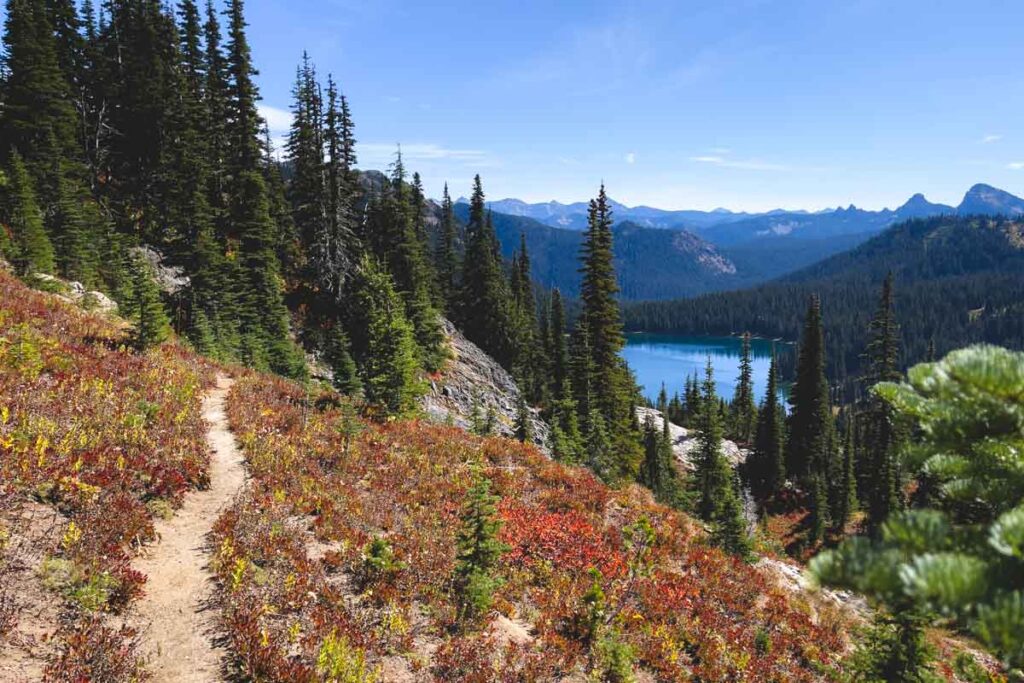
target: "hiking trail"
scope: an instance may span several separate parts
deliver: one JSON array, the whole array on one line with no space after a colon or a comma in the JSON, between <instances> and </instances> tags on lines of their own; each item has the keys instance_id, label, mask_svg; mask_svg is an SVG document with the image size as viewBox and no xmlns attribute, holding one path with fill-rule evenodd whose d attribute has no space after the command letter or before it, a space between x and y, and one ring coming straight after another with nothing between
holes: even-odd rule
<instances>
[{"instance_id":1,"label":"hiking trail","mask_svg":"<svg viewBox=\"0 0 1024 683\"><path fill-rule=\"evenodd\" d=\"M217 610L208 604L212 596L214 577L208 566L210 558L207 536L223 509L229 505L246 481L244 458L228 425L224 404L234 380L222 374L217 377L216 387L207 393L203 402L203 416L208 424L207 442L211 452L209 489L188 493L181 508L169 519L155 521L159 541L135 562L135 568L147 575L146 593L139 605L139 611L147 630L147 652L155 683L207 683L221 680L224 649L215 644Z\"/></svg>"}]
</instances>

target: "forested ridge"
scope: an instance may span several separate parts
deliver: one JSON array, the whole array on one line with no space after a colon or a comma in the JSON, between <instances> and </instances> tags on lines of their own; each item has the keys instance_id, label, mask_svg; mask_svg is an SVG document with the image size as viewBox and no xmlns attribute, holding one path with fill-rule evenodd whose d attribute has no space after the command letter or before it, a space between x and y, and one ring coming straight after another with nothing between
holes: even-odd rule
<instances>
[{"instance_id":1,"label":"forested ridge","mask_svg":"<svg viewBox=\"0 0 1024 683\"><path fill-rule=\"evenodd\" d=\"M930 347L938 354L983 340L1013 348L1024 348L1024 260L1019 221L1001 218L945 216L901 223L855 248L767 284L746 290L709 294L686 300L628 303L623 306L626 329L697 334L727 335L745 332L792 341L798 338L805 302L812 293L820 297L829 355L829 375L840 382L857 377L862 367L860 356L876 291L890 270L894 275L896 291L895 305L900 315L901 363L903 367L925 360Z\"/></svg>"}]
</instances>

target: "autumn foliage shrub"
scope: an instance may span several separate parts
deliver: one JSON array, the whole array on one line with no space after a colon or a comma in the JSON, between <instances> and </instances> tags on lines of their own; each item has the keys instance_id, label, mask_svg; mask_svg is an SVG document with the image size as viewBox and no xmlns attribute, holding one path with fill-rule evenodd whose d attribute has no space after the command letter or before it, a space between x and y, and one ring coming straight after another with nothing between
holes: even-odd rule
<instances>
[{"instance_id":1,"label":"autumn foliage shrub","mask_svg":"<svg viewBox=\"0 0 1024 683\"><path fill-rule=\"evenodd\" d=\"M106 624L105 615L122 611L144 592L145 577L130 567L136 545L154 538L152 510L178 506L186 490L208 484L208 457L201 408L202 392L212 379L212 369L180 346L169 343L141 355L125 347L127 330L120 321L85 312L54 297L28 289L8 274L0 272L0 491L15 503L35 498L58 509L64 526L41 569L42 578L63 602L64 621L55 636L60 664L48 670L52 680L128 680L135 669L134 634Z\"/></svg>"},{"instance_id":2,"label":"autumn foliage shrub","mask_svg":"<svg viewBox=\"0 0 1024 683\"><path fill-rule=\"evenodd\" d=\"M222 517L216 528L222 618L241 676L263 680L321 680L320 654L344 646L342 660L383 681L398 666L418 680L469 681L554 681L577 675L623 680L642 671L660 681L808 681L828 678L848 647L841 622L818 623L808 608L756 569L709 546L702 531L687 518L658 504L640 487L611 491L587 471L555 464L531 446L505 439L476 437L457 429L409 420L351 428L352 408L286 381L249 374L235 384L228 402L229 419L243 446L253 477L248 491ZM489 480L501 553L490 570L492 594L489 611L469 625L460 622L459 533L465 526L467 497L483 477ZM522 633L509 635L502 630L510 623Z\"/></svg>"}]
</instances>

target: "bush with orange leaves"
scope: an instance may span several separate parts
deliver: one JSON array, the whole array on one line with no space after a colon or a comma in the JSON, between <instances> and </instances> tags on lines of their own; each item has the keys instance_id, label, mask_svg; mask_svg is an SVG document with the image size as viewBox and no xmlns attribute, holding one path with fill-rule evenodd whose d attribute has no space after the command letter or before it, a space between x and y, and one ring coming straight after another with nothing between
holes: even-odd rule
<instances>
[{"instance_id":1,"label":"bush with orange leaves","mask_svg":"<svg viewBox=\"0 0 1024 683\"><path fill-rule=\"evenodd\" d=\"M701 530L685 516L659 505L640 487L611 491L587 471L554 463L532 447L501 438L479 438L455 429L412 420L370 425L349 441L344 399L312 393L293 383L250 374L236 384L229 399L229 418L243 445L253 477L250 489L218 523L216 568L220 581L222 618L241 676L265 681L322 680L326 644L344 641L348 658L382 681L402 670L417 680L472 681L557 681L576 674L616 677L642 671L660 681L811 681L830 677L846 647L841 624L816 624L807 609L755 569L708 546ZM493 611L475 630L461 628L453 582L460 509L476 472L492 481L505 546ZM366 580L368 556L375 564L385 552L389 569L379 581ZM600 609L593 608L595 576L599 579ZM589 634L579 627L582 617L590 620Z\"/></svg>"}]
</instances>

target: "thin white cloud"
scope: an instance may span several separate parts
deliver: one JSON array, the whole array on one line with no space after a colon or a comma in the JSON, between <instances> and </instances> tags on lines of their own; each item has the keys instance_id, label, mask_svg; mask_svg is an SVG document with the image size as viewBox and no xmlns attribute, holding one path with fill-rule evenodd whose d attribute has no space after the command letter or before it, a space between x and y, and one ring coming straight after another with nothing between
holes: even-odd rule
<instances>
[{"instance_id":1,"label":"thin white cloud","mask_svg":"<svg viewBox=\"0 0 1024 683\"><path fill-rule=\"evenodd\" d=\"M1024 162L1012 162L1007 164L1006 168L1010 170L1024 170Z\"/></svg>"},{"instance_id":2,"label":"thin white cloud","mask_svg":"<svg viewBox=\"0 0 1024 683\"><path fill-rule=\"evenodd\" d=\"M285 132L290 128L293 117L290 111L260 103L258 106L258 115L265 120L272 135Z\"/></svg>"},{"instance_id":3,"label":"thin white cloud","mask_svg":"<svg viewBox=\"0 0 1024 683\"><path fill-rule=\"evenodd\" d=\"M772 171L781 172L793 170L791 166L783 164L768 162L757 159L731 159L718 155L703 155L699 156L689 157L692 162L707 164L725 168L758 171Z\"/></svg>"},{"instance_id":4,"label":"thin white cloud","mask_svg":"<svg viewBox=\"0 0 1024 683\"><path fill-rule=\"evenodd\" d=\"M1003 136L998 134L989 134L982 137L980 141L983 144L989 144L994 143L1002 139Z\"/></svg>"},{"instance_id":5,"label":"thin white cloud","mask_svg":"<svg viewBox=\"0 0 1024 683\"><path fill-rule=\"evenodd\" d=\"M630 152L625 155L625 162L630 165L635 164L636 160L636 155L634 152Z\"/></svg>"},{"instance_id":6,"label":"thin white cloud","mask_svg":"<svg viewBox=\"0 0 1024 683\"><path fill-rule=\"evenodd\" d=\"M407 161L431 161L444 160L461 162L469 164L484 165L487 161L487 154L484 150L466 149L455 149L432 143L401 144L402 158ZM398 148L398 144L384 143L357 143L357 153L362 161L375 162L389 162L393 160Z\"/></svg>"}]
</instances>

